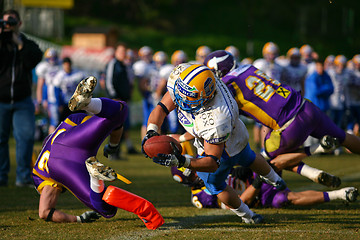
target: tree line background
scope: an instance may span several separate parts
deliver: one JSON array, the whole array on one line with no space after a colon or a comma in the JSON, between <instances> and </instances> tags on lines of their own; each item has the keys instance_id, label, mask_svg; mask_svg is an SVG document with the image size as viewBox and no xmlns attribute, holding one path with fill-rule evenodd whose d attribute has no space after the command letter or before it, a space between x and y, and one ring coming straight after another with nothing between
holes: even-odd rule
<instances>
[{"instance_id":1,"label":"tree line background","mask_svg":"<svg viewBox=\"0 0 360 240\"><path fill-rule=\"evenodd\" d=\"M137 47L144 45L149 45L158 50L162 49L169 52L181 48L193 55L192 51L199 45L208 45L213 49L219 49L231 44L239 48L242 56L251 55L258 57L261 53L261 49L264 43L272 41L279 45L281 53L285 53L289 48L307 43L311 45L322 56L330 54L344 54L351 57L360 50L360 1L348 0L294 0L290 1L284 0L250 0L246 1L234 0L221 1L215 0L118 0L103 1L95 0L76 0L74 8L65 12L65 19L72 19L76 16L84 19L83 24L90 23L92 18L102 20L104 24L108 23L118 26L120 30L120 38ZM67 32L71 32L71 25L64 25L68 27Z\"/></svg>"}]
</instances>

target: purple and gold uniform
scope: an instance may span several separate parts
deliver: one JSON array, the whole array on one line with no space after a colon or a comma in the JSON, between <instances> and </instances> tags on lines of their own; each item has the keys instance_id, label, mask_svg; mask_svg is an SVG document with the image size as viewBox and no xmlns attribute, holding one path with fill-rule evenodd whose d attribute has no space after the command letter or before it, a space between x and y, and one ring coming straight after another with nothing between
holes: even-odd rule
<instances>
[{"instance_id":1,"label":"purple and gold uniform","mask_svg":"<svg viewBox=\"0 0 360 240\"><path fill-rule=\"evenodd\" d=\"M277 190L274 186L271 185L266 183L262 183L260 191L256 200L260 202L258 203L252 203L255 205L259 205L263 207L268 207L281 208L285 206L289 203L289 201L287 197L290 191L287 187L285 190L281 191ZM254 173L254 178L256 178L256 173Z\"/></svg>"},{"instance_id":2,"label":"purple and gold uniform","mask_svg":"<svg viewBox=\"0 0 360 240\"><path fill-rule=\"evenodd\" d=\"M102 109L100 113L93 116L89 116L84 113L76 113L71 115L60 124L54 132L46 140L33 169L33 179L37 190L40 194L45 185L49 185L61 189L66 188L88 207L98 212L103 216L108 218L113 217L116 213L117 208L110 205L101 200L90 188L90 177L85 165L85 160L92 156L96 156L99 147L111 131L121 126L124 122L128 113L128 108L125 102L117 102L109 99L101 98L102 105Z\"/></svg>"},{"instance_id":3,"label":"purple and gold uniform","mask_svg":"<svg viewBox=\"0 0 360 240\"><path fill-rule=\"evenodd\" d=\"M270 78L258 69L251 65L244 65L230 72L225 76L222 79L231 91L235 98L242 113L250 117L272 129L267 135L265 139L265 149L269 157L273 158L280 154L291 152L299 148L310 135L316 138L321 138L326 135L329 135L338 138L342 143L345 138L345 132L339 128L318 108L310 102L302 98L301 94L290 87Z\"/></svg>"}]
</instances>

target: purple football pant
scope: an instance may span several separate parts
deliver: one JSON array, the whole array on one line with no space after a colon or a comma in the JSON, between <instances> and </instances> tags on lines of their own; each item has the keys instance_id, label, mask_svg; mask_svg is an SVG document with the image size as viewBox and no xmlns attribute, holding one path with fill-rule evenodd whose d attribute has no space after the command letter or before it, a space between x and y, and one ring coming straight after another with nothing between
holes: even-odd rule
<instances>
[{"instance_id":1,"label":"purple football pant","mask_svg":"<svg viewBox=\"0 0 360 240\"><path fill-rule=\"evenodd\" d=\"M289 203L287 196L290 191L287 187L285 190L281 191L278 190L274 187L268 184L263 183L265 184L262 184L261 189L259 194L261 203L263 207L269 207L280 208L285 206Z\"/></svg>"},{"instance_id":2,"label":"purple football pant","mask_svg":"<svg viewBox=\"0 0 360 240\"><path fill-rule=\"evenodd\" d=\"M101 98L102 104L102 108L101 112L74 127L67 130L56 138L52 145L50 158L48 162L50 177L56 181L62 184L68 189L82 202L88 207L98 212L105 217L113 217L116 213L117 208L109 205L101 200L102 194L97 194L92 191L90 187L90 177L85 165L85 160L92 156L96 156L98 149L112 130L121 126L124 122L128 113L128 108L125 102L120 103L106 98ZM122 110L119 109L122 103ZM71 121L71 114L69 118Z\"/></svg>"},{"instance_id":3,"label":"purple football pant","mask_svg":"<svg viewBox=\"0 0 360 240\"><path fill-rule=\"evenodd\" d=\"M345 132L333 123L333 122L328 116L312 103L306 100L303 107L299 111L293 122L283 131L272 131L268 133L265 139L265 145L266 151L269 157L274 158L280 154L292 152L300 148L308 137L311 136L320 139L325 135L329 135L335 137L339 139L341 143L345 140Z\"/></svg>"}]
</instances>

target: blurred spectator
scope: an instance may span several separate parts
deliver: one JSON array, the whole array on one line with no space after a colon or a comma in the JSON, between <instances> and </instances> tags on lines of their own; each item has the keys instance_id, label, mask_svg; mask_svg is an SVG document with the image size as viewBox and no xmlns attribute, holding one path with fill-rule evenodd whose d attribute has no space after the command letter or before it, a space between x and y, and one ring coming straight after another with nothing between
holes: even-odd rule
<instances>
[{"instance_id":1,"label":"blurred spectator","mask_svg":"<svg viewBox=\"0 0 360 240\"><path fill-rule=\"evenodd\" d=\"M307 68L301 62L301 57L300 52L298 48L291 48L287 53L288 64L284 66L280 81L285 84L302 93L303 97L305 92L304 85L305 79L307 72Z\"/></svg>"},{"instance_id":2,"label":"blurred spectator","mask_svg":"<svg viewBox=\"0 0 360 240\"><path fill-rule=\"evenodd\" d=\"M141 138L145 137L146 131L147 120L153 108L153 103L151 93L152 95L151 88L151 76L152 72L156 71L156 67L152 60L153 56L153 50L148 46L144 46L139 49L138 54L140 59L133 64L133 68L135 76L138 81L139 88L141 95L142 93L143 121L141 131Z\"/></svg>"},{"instance_id":3,"label":"blurred spectator","mask_svg":"<svg viewBox=\"0 0 360 240\"><path fill-rule=\"evenodd\" d=\"M324 65L324 69L325 71L329 71L329 70L334 68L334 62L335 56L333 55L329 55L325 58Z\"/></svg>"},{"instance_id":4,"label":"blurred spectator","mask_svg":"<svg viewBox=\"0 0 360 240\"><path fill-rule=\"evenodd\" d=\"M182 50L176 50L171 56L171 64L166 64L162 66L159 70L160 82L158 86L158 90L157 91L162 94L161 97L165 94L167 90L166 86L168 78L169 77L171 72L174 68L176 66L187 61L187 57L186 53ZM183 128L179 125L177 113L176 111L171 111L166 118L166 125L167 129L164 129L169 133L177 133L181 132L182 133L184 132Z\"/></svg>"},{"instance_id":5,"label":"blurred spectator","mask_svg":"<svg viewBox=\"0 0 360 240\"><path fill-rule=\"evenodd\" d=\"M329 99L334 90L334 88L330 77L324 69L323 63L320 60L316 62L316 71L311 74L310 76L306 78L305 85L305 98L311 101L324 112L326 112L330 109Z\"/></svg>"},{"instance_id":6,"label":"blurred spectator","mask_svg":"<svg viewBox=\"0 0 360 240\"><path fill-rule=\"evenodd\" d=\"M68 107L68 103L78 84L84 77L85 79L85 73L81 71L74 69L73 69L71 60L69 57L65 57L62 61L62 69L58 71L53 80L53 82L54 86L60 88L62 96L62 101L63 105L62 106L60 119L63 120L72 113L69 109Z\"/></svg>"},{"instance_id":7,"label":"blurred spectator","mask_svg":"<svg viewBox=\"0 0 360 240\"><path fill-rule=\"evenodd\" d=\"M263 58L258 59L254 61L253 65L262 71L271 78L278 80L280 80L283 69L279 64L275 62L275 60L279 55L279 49L277 45L275 43L271 42L267 42L264 46L262 50L262 52Z\"/></svg>"},{"instance_id":8,"label":"blurred spectator","mask_svg":"<svg viewBox=\"0 0 360 240\"><path fill-rule=\"evenodd\" d=\"M253 64L253 59L249 57L247 58L243 58L245 59L241 60L240 65Z\"/></svg>"},{"instance_id":9,"label":"blurred spectator","mask_svg":"<svg viewBox=\"0 0 360 240\"><path fill-rule=\"evenodd\" d=\"M49 120L49 125L48 134L52 133L60 122L60 107L63 105L62 100L61 92L60 88L56 87L53 80L55 76L61 68L61 64L59 63L58 54L56 50L52 48L48 48L44 54L45 61L43 61L36 66L36 73L38 77L37 90L36 92L38 105L43 107L43 109L47 112Z\"/></svg>"},{"instance_id":10,"label":"blurred spectator","mask_svg":"<svg viewBox=\"0 0 360 240\"><path fill-rule=\"evenodd\" d=\"M317 57L317 54L316 54L311 46L307 44L303 44L305 45L301 46L300 51L302 63L306 66L307 66L307 76L308 76L315 71L315 61L314 57Z\"/></svg>"},{"instance_id":11,"label":"blurred spectator","mask_svg":"<svg viewBox=\"0 0 360 240\"><path fill-rule=\"evenodd\" d=\"M207 46L205 45L201 45L203 46L198 47L196 51L195 59L194 61L190 61L190 63L195 64L203 64L204 61L206 57L209 53L211 53L212 50Z\"/></svg>"},{"instance_id":12,"label":"blurred spectator","mask_svg":"<svg viewBox=\"0 0 360 240\"><path fill-rule=\"evenodd\" d=\"M275 43L271 42L267 42L263 47L262 51L263 57L254 61L253 64L255 67L262 71L268 76L273 79L280 80L283 72L283 68L279 64L274 61L279 55L279 48ZM261 124L256 122L253 128L254 141L257 147L262 150L264 149L264 139L266 135L270 130L270 129L266 127Z\"/></svg>"},{"instance_id":13,"label":"blurred spectator","mask_svg":"<svg viewBox=\"0 0 360 240\"><path fill-rule=\"evenodd\" d=\"M329 74L331 78L334 87L334 91L330 98L330 107L331 111L330 115L335 124L340 127L343 128L342 122L345 111L345 95L346 87L350 79L350 72L345 68L347 60L345 56L341 55L337 55L334 60L334 64L335 66L333 70L329 70Z\"/></svg>"},{"instance_id":14,"label":"blurred spectator","mask_svg":"<svg viewBox=\"0 0 360 240\"><path fill-rule=\"evenodd\" d=\"M236 47L232 45L231 45L227 47L226 46L225 51L226 51L230 52L233 56L236 62L236 66L239 66L240 64L240 53L237 47Z\"/></svg>"},{"instance_id":15,"label":"blurred spectator","mask_svg":"<svg viewBox=\"0 0 360 240\"><path fill-rule=\"evenodd\" d=\"M35 123L35 110L31 95L32 93L32 69L41 61L42 53L37 44L24 36L19 30L22 23L18 11L10 9L3 12L2 19L7 22L2 27L0 31L0 79L0 156L0 186L8 186L8 174L10 170L9 141L10 133L10 129L13 129L13 133L16 143L16 160L17 164L16 175L16 186L22 187L32 185L31 172L31 163L34 143Z\"/></svg>"},{"instance_id":16,"label":"blurred spectator","mask_svg":"<svg viewBox=\"0 0 360 240\"><path fill-rule=\"evenodd\" d=\"M349 120L347 126L347 131L350 133L357 133L354 130L356 124L359 125L360 123L360 54L356 54L352 59L353 65L354 67L353 72L353 76L349 82L348 85L347 100L350 112Z\"/></svg>"},{"instance_id":17,"label":"blurred spectator","mask_svg":"<svg viewBox=\"0 0 360 240\"><path fill-rule=\"evenodd\" d=\"M115 50L115 55L113 59L107 64L105 71L105 86L108 97L113 99L120 100L124 101L130 104L132 94L133 86L133 82L130 78L127 65L125 64L127 49L126 43L118 43ZM112 134L109 139L109 143L106 147L109 149L112 154L109 154L109 158L115 160L121 158L121 148L119 143L120 141L122 128L117 129L117 134ZM124 124L123 135L123 140L125 140L126 145L128 154L136 154L137 152L134 147L129 135L129 130L131 125L130 120L129 114Z\"/></svg>"}]
</instances>

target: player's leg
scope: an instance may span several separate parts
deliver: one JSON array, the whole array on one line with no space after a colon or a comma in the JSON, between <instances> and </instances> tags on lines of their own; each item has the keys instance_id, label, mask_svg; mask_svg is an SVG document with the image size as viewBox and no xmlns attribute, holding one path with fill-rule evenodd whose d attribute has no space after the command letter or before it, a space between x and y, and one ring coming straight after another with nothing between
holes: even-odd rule
<instances>
[{"instance_id":1,"label":"player's leg","mask_svg":"<svg viewBox=\"0 0 360 240\"><path fill-rule=\"evenodd\" d=\"M236 158L238 158L238 162L233 165L239 164L245 167L249 167L250 168L255 172L260 175L263 180L272 185L276 187L277 189L282 190L286 188L286 184L285 183L282 179L274 170L268 163L265 159L261 154L256 154L252 150L248 144L242 151L240 154L236 155Z\"/></svg>"},{"instance_id":2,"label":"player's leg","mask_svg":"<svg viewBox=\"0 0 360 240\"><path fill-rule=\"evenodd\" d=\"M352 187L348 187L337 190L327 192L313 191L312 190L300 192L289 192L288 195L288 199L292 205L310 205L322 203L327 202L334 200L344 200L348 202L352 202L356 201L358 195L358 191L356 188Z\"/></svg>"},{"instance_id":3,"label":"player's leg","mask_svg":"<svg viewBox=\"0 0 360 240\"><path fill-rule=\"evenodd\" d=\"M115 215L116 211L116 208L110 205L104 201L102 199L106 189L104 181L113 181L116 179L116 175L115 171L111 168L102 164L95 157L91 157L86 160L85 164L87 169L90 176L90 199L91 203L97 211L103 215L107 215L107 217L111 217Z\"/></svg>"},{"instance_id":4,"label":"player's leg","mask_svg":"<svg viewBox=\"0 0 360 240\"><path fill-rule=\"evenodd\" d=\"M235 157L228 159L221 159L221 163L218 169L214 173L202 172L197 172L198 176L203 180L206 187L212 195L217 195L218 199L228 207L246 223L259 223L263 221L263 216L253 213L246 204L242 202L238 195L233 188L229 187L225 182L228 175L233 166L237 164L240 160L240 153ZM253 151L242 151L242 156L248 156Z\"/></svg>"},{"instance_id":5,"label":"player's leg","mask_svg":"<svg viewBox=\"0 0 360 240\"><path fill-rule=\"evenodd\" d=\"M72 129L70 134L75 135L71 138L68 138L69 144L82 148L93 149L97 150L100 145L103 141L113 130L122 126L128 114L128 108L125 102L112 100L105 98L92 98L92 92L94 91L97 81L95 77L88 77L81 81L78 85L74 93L69 102L69 109L73 111L78 110L84 110L95 114L95 117L90 118L77 126L76 129Z\"/></svg>"},{"instance_id":6,"label":"player's leg","mask_svg":"<svg viewBox=\"0 0 360 240\"><path fill-rule=\"evenodd\" d=\"M360 139L359 137L349 133L346 133L346 136L344 142L341 144L353 153L360 154Z\"/></svg>"},{"instance_id":7,"label":"player's leg","mask_svg":"<svg viewBox=\"0 0 360 240\"><path fill-rule=\"evenodd\" d=\"M39 217L44 220L46 221L61 222L77 222L77 218L73 215L67 214L59 210L55 209L57 202L59 196L60 196L61 192L62 191L57 188L53 187L49 185L45 185L42 189L39 202Z\"/></svg>"}]
</instances>

